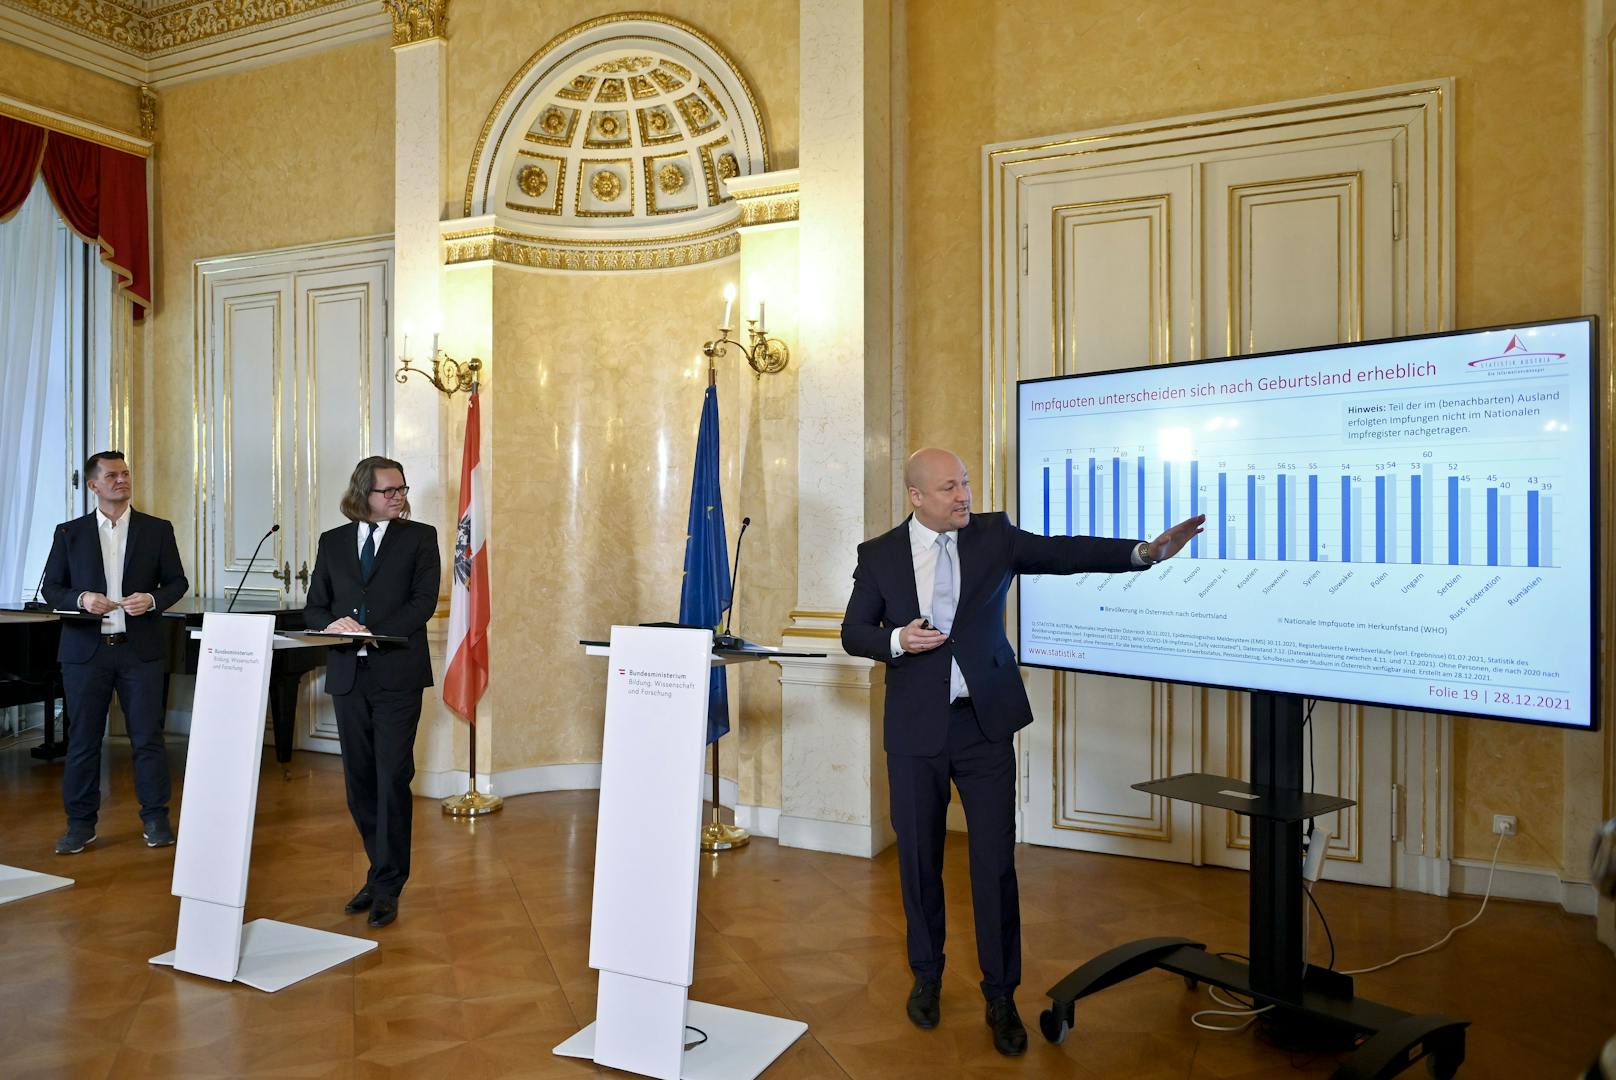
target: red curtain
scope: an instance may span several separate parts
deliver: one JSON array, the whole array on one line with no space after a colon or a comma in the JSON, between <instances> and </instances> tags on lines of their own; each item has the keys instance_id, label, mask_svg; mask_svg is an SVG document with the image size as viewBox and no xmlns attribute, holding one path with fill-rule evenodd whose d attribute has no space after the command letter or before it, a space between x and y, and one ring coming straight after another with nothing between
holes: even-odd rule
<instances>
[{"instance_id":1,"label":"red curtain","mask_svg":"<svg viewBox=\"0 0 1616 1080\"><path fill-rule=\"evenodd\" d=\"M59 214L79 237L99 248L101 258L118 276L119 285L131 295L136 320L152 302L145 160L138 156L0 115L0 222L14 214L26 199L36 175L42 171L48 191Z\"/></svg>"}]
</instances>

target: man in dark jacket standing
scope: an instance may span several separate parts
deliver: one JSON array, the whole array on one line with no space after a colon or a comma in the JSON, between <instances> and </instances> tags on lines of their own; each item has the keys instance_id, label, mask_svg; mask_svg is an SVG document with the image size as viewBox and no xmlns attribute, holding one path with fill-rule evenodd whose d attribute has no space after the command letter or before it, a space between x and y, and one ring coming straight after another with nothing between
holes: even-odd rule
<instances>
[{"instance_id":1,"label":"man in dark jacket standing","mask_svg":"<svg viewBox=\"0 0 1616 1080\"><path fill-rule=\"evenodd\" d=\"M365 632L408 639L402 645L337 646L328 653L326 682L337 716L348 804L371 864L366 883L344 908L349 914L369 910L369 925L382 928L396 919L400 893L409 875L412 820L413 747L422 708L422 690L434 685L425 629L437 606L441 568L435 528L409 520L408 488L401 463L375 455L358 462L340 507L351 522L322 534L304 611L307 626L334 632Z\"/></svg>"},{"instance_id":2,"label":"man in dark jacket standing","mask_svg":"<svg viewBox=\"0 0 1616 1080\"><path fill-rule=\"evenodd\" d=\"M1010 1057L1025 1052L1027 1037L1012 997L1021 975L1018 890L1014 862L1015 732L1032 721L1032 712L1005 629L1005 600L1015 575L1130 571L1170 558L1199 531L1205 515L1181 523L1152 541L1041 536L1021 531L1002 512L972 516L970 484L962 460L948 450L924 449L910 457L904 475L913 515L900 526L860 546L841 636L845 651L887 664L884 737L911 970L917 976L906 1007L912 1023L927 1029L938 1024L945 924L942 867L950 781L959 789L966 816L973 909L987 1020L997 1049Z\"/></svg>"},{"instance_id":3,"label":"man in dark jacket standing","mask_svg":"<svg viewBox=\"0 0 1616 1080\"><path fill-rule=\"evenodd\" d=\"M131 472L121 451L105 451L91 455L83 469L87 487L98 498L95 511L57 526L41 589L52 607L103 616L100 621L63 621L59 649L67 711L71 719L63 781L67 829L56 845L57 854L77 854L96 839L100 800L101 752L112 694L117 692L133 752L133 769L145 841L148 847L164 847L176 842L169 818L170 781L163 736L165 639L159 613L180 599L189 589L170 522L131 509Z\"/></svg>"}]
</instances>

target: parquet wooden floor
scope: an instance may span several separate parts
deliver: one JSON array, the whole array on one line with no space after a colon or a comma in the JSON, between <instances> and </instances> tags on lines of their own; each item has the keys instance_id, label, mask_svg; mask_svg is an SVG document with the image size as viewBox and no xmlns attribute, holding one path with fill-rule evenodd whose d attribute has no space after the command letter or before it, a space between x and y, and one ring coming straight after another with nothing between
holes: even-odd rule
<instances>
[{"instance_id":1,"label":"parquet wooden floor","mask_svg":"<svg viewBox=\"0 0 1616 1080\"><path fill-rule=\"evenodd\" d=\"M469 824L444 819L433 801L416 802L415 869L395 926L375 932L340 907L363 880L364 860L344 806L338 760L300 752L289 783L270 759L263 772L247 914L379 938L380 950L273 995L151 967L147 958L172 947L178 902L169 892L173 850L147 850L141 841L125 744L111 743L99 843L71 859L50 853L61 826L59 767L34 764L23 749L0 751L0 862L76 877L75 888L0 906L0 1077L553 1077L597 1072L591 1065L551 1056L552 1048L593 1017L595 976L586 966L596 798L592 791L518 796L496 817ZM767 1078L1045 1077L1238 1080L1329 1076L1336 1059L1290 1054L1257 1038L1196 1031L1188 1015L1210 1003L1164 972L1137 979L1079 1003L1074 1034L1057 1048L1036 1034L1045 989L1099 950L1136 937L1170 933L1197 937L1216 949L1244 949L1246 877L1241 873L1027 847L1019 849L1026 977L1017 999L1033 1036L1026 1057L1007 1061L993 1052L977 991L963 837L949 838L950 955L940 1028L924 1033L909 1025L902 1006L909 986L893 852L871 861L781 848L769 839L703 862L694 999L800 1018L811 1026ZM1616 1027L1616 957L1595 941L1593 922L1544 905L1494 900L1482 921L1439 952L1359 980L1362 995L1411 1011L1440 1011L1472 1020L1464 1077L1531 1078L1576 1076ZM1325 883L1317 893L1332 923L1342 967L1363 966L1432 940L1474 911L1476 902ZM172 747L178 792L184 742Z\"/></svg>"}]
</instances>

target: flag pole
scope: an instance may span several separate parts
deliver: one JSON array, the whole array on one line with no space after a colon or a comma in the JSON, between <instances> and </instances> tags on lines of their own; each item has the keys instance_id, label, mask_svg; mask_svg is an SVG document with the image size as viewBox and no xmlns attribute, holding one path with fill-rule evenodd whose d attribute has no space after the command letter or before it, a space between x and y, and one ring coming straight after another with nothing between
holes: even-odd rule
<instances>
[{"instance_id":1,"label":"flag pole","mask_svg":"<svg viewBox=\"0 0 1616 1080\"><path fill-rule=\"evenodd\" d=\"M503 801L500 796L479 792L477 788L477 738L476 701L483 687L479 686L472 690L468 698L450 707L464 713L469 735L468 789L465 793L443 800L441 809L445 815L462 818L471 818L496 812L502 808ZM473 468L467 463L476 461L475 444L480 433L480 422L474 409L478 401L478 382L474 376L470 389L470 404L468 408L467 452L463 455L460 515L467 515L470 495L467 485L472 485ZM452 643L451 652L469 647L463 638ZM460 524L457 518L457 551L461 541ZM451 612L451 638L454 638L455 614ZM477 549L472 547L470 558L475 558ZM452 668L455 656L446 659ZM446 685L450 680L450 672L445 672ZM445 691L446 704L449 695Z\"/></svg>"},{"instance_id":2,"label":"flag pole","mask_svg":"<svg viewBox=\"0 0 1616 1080\"><path fill-rule=\"evenodd\" d=\"M738 826L724 823L721 819L720 760L719 739L714 739L711 745L712 797L712 810L711 821L703 828L700 839L701 851L715 853L745 846L751 837L747 830ZM716 371L713 359L709 354L709 387L716 386Z\"/></svg>"}]
</instances>

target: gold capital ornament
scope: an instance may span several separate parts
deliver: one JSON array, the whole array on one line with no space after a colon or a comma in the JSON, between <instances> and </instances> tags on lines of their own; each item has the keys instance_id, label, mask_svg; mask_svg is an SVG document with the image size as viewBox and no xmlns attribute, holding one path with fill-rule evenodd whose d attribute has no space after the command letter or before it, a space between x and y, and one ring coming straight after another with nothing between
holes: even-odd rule
<instances>
[{"instance_id":1,"label":"gold capital ornament","mask_svg":"<svg viewBox=\"0 0 1616 1080\"><path fill-rule=\"evenodd\" d=\"M141 137L148 140L155 140L158 120L158 100L156 92L148 85L143 84L138 87L138 106L139 128Z\"/></svg>"},{"instance_id":2,"label":"gold capital ornament","mask_svg":"<svg viewBox=\"0 0 1616 1080\"><path fill-rule=\"evenodd\" d=\"M393 26L393 46L397 47L446 36L446 24L448 0L382 0L383 5L391 18Z\"/></svg>"}]
</instances>

